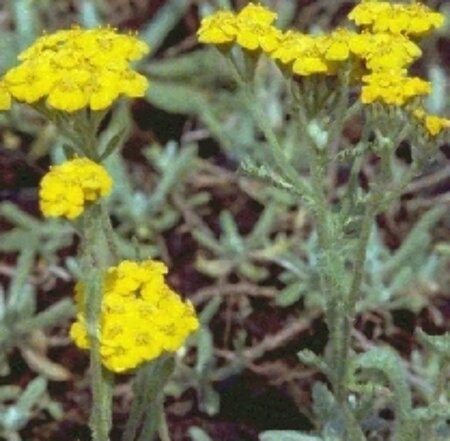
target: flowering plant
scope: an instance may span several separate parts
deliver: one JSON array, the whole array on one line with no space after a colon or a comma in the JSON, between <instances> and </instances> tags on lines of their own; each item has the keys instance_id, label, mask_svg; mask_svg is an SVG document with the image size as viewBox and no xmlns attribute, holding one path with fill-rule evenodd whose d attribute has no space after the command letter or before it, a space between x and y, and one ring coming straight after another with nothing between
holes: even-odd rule
<instances>
[{"instance_id":1,"label":"flowering plant","mask_svg":"<svg viewBox=\"0 0 450 441\"><path fill-rule=\"evenodd\" d=\"M121 260L117 247L115 235L104 199L112 190L113 180L103 164L104 160L118 148L117 139L112 141L103 152L99 151L98 129L107 112L120 97L143 97L149 81L131 67L130 62L142 58L150 49L133 34L124 35L109 27L87 30L77 26L38 38L36 42L18 56L20 64L8 70L1 80L0 106L4 111L10 108L13 100L30 105L55 124L67 138L66 152L69 157L63 163L53 166L40 182L39 200L41 212L46 217L60 217L81 222L81 242L78 255L83 276L76 286L77 321L72 325L70 334L78 347L90 350L93 400L91 419L92 436L95 441L108 441L111 427L111 412L113 373L130 372L154 360L166 363L166 358L182 347L188 336L198 328L198 319L191 303L183 301L163 280L168 268L162 263L150 260L140 262ZM163 431L165 419L159 415Z\"/></svg>"},{"instance_id":2,"label":"flowering plant","mask_svg":"<svg viewBox=\"0 0 450 441\"><path fill-rule=\"evenodd\" d=\"M313 435L292 431L268 431L260 437L263 441L340 439L363 441L369 431L366 419L376 405L373 397L375 385L365 379L373 372L384 375L393 391L396 421L391 428L392 440L417 440L432 433L437 437L442 420L428 420L433 404L415 410L398 354L388 347L376 347L366 353L356 353L352 346L353 321L363 298L366 259L375 217L399 197L427 160L437 149L436 138L443 139L450 124L446 117L428 114L424 109L424 98L432 91L430 82L409 74L410 65L422 55L418 40L443 25L444 16L419 3L404 4L367 0L355 6L347 17L361 29L341 28L322 34L306 34L293 29L283 31L275 26L277 14L261 4L249 3L236 14L230 11L219 11L203 19L197 34L201 43L215 45L229 66L249 112L265 137L264 151L249 150L242 168L248 173L299 198L313 216L319 250L318 260L321 302L324 306L329 338L327 349L323 357L305 349L298 354L304 364L318 369L327 379L332 389L320 381L313 386L313 397L319 423ZM284 78L284 85L290 107L285 113L296 126L297 144L303 155L301 160L309 179L305 180L299 170L298 155L281 144L264 111L258 106L255 91L259 64L273 61ZM347 169L346 191L331 199L326 178L330 167ZM393 173L398 143L406 140L411 144L411 162L399 176ZM359 142L353 146L341 138L342 130L356 114L364 126ZM377 160L376 172L364 186L359 181L364 160L373 157ZM448 404L441 387L435 392ZM370 402L370 412L366 413L364 406Z\"/></svg>"}]
</instances>

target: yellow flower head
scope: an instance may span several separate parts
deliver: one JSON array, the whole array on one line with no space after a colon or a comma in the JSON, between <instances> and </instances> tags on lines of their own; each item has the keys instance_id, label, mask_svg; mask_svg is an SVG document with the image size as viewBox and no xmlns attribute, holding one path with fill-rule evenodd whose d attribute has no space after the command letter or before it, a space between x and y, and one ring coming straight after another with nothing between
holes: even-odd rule
<instances>
[{"instance_id":1,"label":"yellow flower head","mask_svg":"<svg viewBox=\"0 0 450 441\"><path fill-rule=\"evenodd\" d=\"M275 60L285 65L288 65L290 69L295 75L306 76L317 74L322 74L333 75L336 71L336 64L328 59L324 55L327 51L324 44L325 36L313 36L293 31L288 31L283 36L278 47L269 55Z\"/></svg>"},{"instance_id":2,"label":"yellow flower head","mask_svg":"<svg viewBox=\"0 0 450 441\"><path fill-rule=\"evenodd\" d=\"M85 29L75 27L69 30L62 30L50 35L41 36L34 44L19 55L20 64L7 72L4 77L4 83L7 90L16 100L31 104L45 98L48 107L68 112L72 112L88 107L93 110L101 110L110 106L119 96L138 97L143 96L148 86L147 79L132 69L129 63L143 57L149 50L147 45L132 35L120 35L113 28Z\"/></svg>"},{"instance_id":3,"label":"yellow flower head","mask_svg":"<svg viewBox=\"0 0 450 441\"><path fill-rule=\"evenodd\" d=\"M249 3L240 11L237 18L243 22L250 22L257 23L261 25L272 25L277 18L278 14L270 9L259 4Z\"/></svg>"},{"instance_id":4,"label":"yellow flower head","mask_svg":"<svg viewBox=\"0 0 450 441\"><path fill-rule=\"evenodd\" d=\"M396 34L401 34L415 36L422 36L443 25L444 17L441 13L435 12L423 4L416 2L408 4L393 4L384 1L368 0L357 5L350 13L348 17L358 25L369 29L373 32L386 32Z\"/></svg>"},{"instance_id":5,"label":"yellow flower head","mask_svg":"<svg viewBox=\"0 0 450 441\"><path fill-rule=\"evenodd\" d=\"M424 128L430 137L435 137L441 134L445 130L450 129L450 119L442 117L435 115L427 114L423 108L418 108L413 111L413 115L417 118Z\"/></svg>"},{"instance_id":6,"label":"yellow flower head","mask_svg":"<svg viewBox=\"0 0 450 441\"><path fill-rule=\"evenodd\" d=\"M373 34L366 32L361 34L355 34L350 41L350 48L352 53L364 60L366 67L373 71L400 70L406 67L421 56L422 52L418 46L407 38L401 35L394 35L387 33L381 33Z\"/></svg>"},{"instance_id":7,"label":"yellow flower head","mask_svg":"<svg viewBox=\"0 0 450 441\"><path fill-rule=\"evenodd\" d=\"M201 25L197 33L198 39L200 43L209 44L214 44L218 45L223 44L228 44L234 42L237 33L236 20L236 16L230 11L219 11L212 15L204 18L201 20Z\"/></svg>"},{"instance_id":8,"label":"yellow flower head","mask_svg":"<svg viewBox=\"0 0 450 441\"><path fill-rule=\"evenodd\" d=\"M238 14L236 18L237 28L236 42L243 48L252 51L262 49L265 53L270 53L278 46L281 35L281 31L276 28L272 25L277 18L277 14L264 6L258 4L248 3Z\"/></svg>"},{"instance_id":9,"label":"yellow flower head","mask_svg":"<svg viewBox=\"0 0 450 441\"><path fill-rule=\"evenodd\" d=\"M100 352L104 366L114 372L120 373L134 369L143 363L157 358L164 353L177 351L184 343L187 337L198 328L199 324L194 308L190 302L184 302L165 282L164 276L167 272L167 267L161 262L150 260L139 262L125 260L115 267L109 268L104 276L103 289L104 290L100 318ZM84 306L84 286L79 282L75 289L78 312L77 320L71 327L70 334L76 345L84 350L90 347L87 333Z\"/></svg>"},{"instance_id":10,"label":"yellow flower head","mask_svg":"<svg viewBox=\"0 0 450 441\"><path fill-rule=\"evenodd\" d=\"M105 196L110 192L112 185L112 181L106 170L100 165L86 158L77 158L52 167L48 173L44 176L40 183L39 197L40 209L45 217L65 217L69 219L74 219L83 213L86 204L94 202L101 197Z\"/></svg>"},{"instance_id":11,"label":"yellow flower head","mask_svg":"<svg viewBox=\"0 0 450 441\"><path fill-rule=\"evenodd\" d=\"M387 71L385 72L378 72L363 76L362 80L365 83L362 88L361 101L365 104L369 104L378 101L390 105L402 106L415 97L429 94L431 90L431 86L429 82L423 80L417 77L407 77L404 71Z\"/></svg>"},{"instance_id":12,"label":"yellow flower head","mask_svg":"<svg viewBox=\"0 0 450 441\"><path fill-rule=\"evenodd\" d=\"M426 115L424 121L424 125L429 135L433 137L437 136L447 129L450 129L450 119L441 117L437 115Z\"/></svg>"},{"instance_id":13,"label":"yellow flower head","mask_svg":"<svg viewBox=\"0 0 450 441\"><path fill-rule=\"evenodd\" d=\"M219 11L214 14L203 19L200 28L197 33L199 42L203 43L221 45L236 43L245 49L251 51L262 50L268 53L274 50L277 46L281 37L281 32L271 24L277 19L277 14L264 6L257 4L249 3L236 15L230 11Z\"/></svg>"},{"instance_id":14,"label":"yellow flower head","mask_svg":"<svg viewBox=\"0 0 450 441\"><path fill-rule=\"evenodd\" d=\"M352 53L351 49L353 40L357 37L357 34L344 28L338 28L329 35L325 35L320 38L317 38L317 45L319 50L323 55L326 60L341 62L349 59Z\"/></svg>"}]
</instances>

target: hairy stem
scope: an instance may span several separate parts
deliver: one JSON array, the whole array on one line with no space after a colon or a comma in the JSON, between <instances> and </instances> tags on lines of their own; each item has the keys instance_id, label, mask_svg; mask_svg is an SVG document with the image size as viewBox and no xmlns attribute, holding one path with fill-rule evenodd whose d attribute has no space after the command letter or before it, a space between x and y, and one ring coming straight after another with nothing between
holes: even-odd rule
<instances>
[{"instance_id":1,"label":"hairy stem","mask_svg":"<svg viewBox=\"0 0 450 441\"><path fill-rule=\"evenodd\" d=\"M354 314L354 307L350 307L346 299L346 287L344 282L345 266L341 256L338 252L338 247L340 227L335 225L329 205L324 191L325 173L321 167L317 152L312 151L311 175L315 194L315 219L319 243L322 255L322 290L327 299L327 305L326 316L330 334L331 357L329 362L333 367L333 375L331 379L337 400L342 409L346 424L346 436L348 441L364 441L365 437L357 421L348 406L346 384L345 380L347 375L350 335ZM363 269L361 269L360 276L362 280ZM366 244L363 249L365 257Z\"/></svg>"},{"instance_id":2,"label":"hairy stem","mask_svg":"<svg viewBox=\"0 0 450 441\"><path fill-rule=\"evenodd\" d=\"M167 423L166 415L164 409L163 400L161 397L159 405L159 420L158 433L161 441L171 441L170 435Z\"/></svg>"},{"instance_id":3,"label":"hairy stem","mask_svg":"<svg viewBox=\"0 0 450 441\"><path fill-rule=\"evenodd\" d=\"M360 236L353 265L353 276L349 292L345 300L345 308L346 313L342 317L341 339L337 352L336 363L336 392L338 401L346 400L345 384L350 346L351 342L351 333L353 325L354 316L356 312L356 306L360 296L362 284L365 272L365 267L366 253L370 236L373 219L373 211L369 205L366 209L362 222L360 232Z\"/></svg>"},{"instance_id":4,"label":"hairy stem","mask_svg":"<svg viewBox=\"0 0 450 441\"><path fill-rule=\"evenodd\" d=\"M254 120L264 135L269 146L267 152L278 173L284 178L307 200L311 197L311 190L306 181L302 180L295 169L286 157L283 149L265 114L261 111L256 94L251 83L242 76L231 57L226 57L231 69L233 76L237 83L243 95L244 101Z\"/></svg>"},{"instance_id":5,"label":"hairy stem","mask_svg":"<svg viewBox=\"0 0 450 441\"><path fill-rule=\"evenodd\" d=\"M81 249L81 263L84 276L86 321L90 346L91 387L92 391L92 409L90 421L90 426L92 431L93 441L108 441L111 424L111 408L113 381L113 374L103 367L100 352L100 341L99 318L103 294L102 283L103 273L108 264L109 254L103 230L101 211L100 206L94 205L86 210L83 220L83 243Z\"/></svg>"}]
</instances>

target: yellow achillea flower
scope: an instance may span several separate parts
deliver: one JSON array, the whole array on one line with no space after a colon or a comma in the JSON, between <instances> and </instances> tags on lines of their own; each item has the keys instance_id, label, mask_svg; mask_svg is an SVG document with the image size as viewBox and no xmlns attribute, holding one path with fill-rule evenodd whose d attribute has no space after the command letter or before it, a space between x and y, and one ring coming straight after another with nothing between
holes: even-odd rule
<instances>
[{"instance_id":1,"label":"yellow achillea flower","mask_svg":"<svg viewBox=\"0 0 450 441\"><path fill-rule=\"evenodd\" d=\"M444 21L444 16L441 14L432 10L423 4L416 2L408 4L392 4L388 2L368 0L357 5L350 13L348 17L358 25L369 29L373 32L387 32L395 34L402 34L414 36L422 36L436 28L440 27Z\"/></svg>"},{"instance_id":2,"label":"yellow achillea flower","mask_svg":"<svg viewBox=\"0 0 450 441\"><path fill-rule=\"evenodd\" d=\"M46 102L49 107L68 112L72 112L88 107L93 110L101 110L110 106L119 96L138 97L143 96L148 86L148 80L130 67L131 61L139 59L149 51L148 46L133 35L120 35L113 28L85 29L75 27L69 30L62 30L50 35L41 36L34 44L19 55L20 64L7 72L4 77L4 83L7 90L16 100L32 104L46 97Z\"/></svg>"},{"instance_id":3,"label":"yellow achillea flower","mask_svg":"<svg viewBox=\"0 0 450 441\"><path fill-rule=\"evenodd\" d=\"M423 80L417 77L407 77L404 71L388 71L368 74L362 77L364 84L362 88L361 100L364 104L368 104L379 101L389 105L393 105L402 106L415 97L429 94L431 90L431 86L429 82Z\"/></svg>"},{"instance_id":4,"label":"yellow achillea flower","mask_svg":"<svg viewBox=\"0 0 450 441\"><path fill-rule=\"evenodd\" d=\"M103 285L103 295L100 318L100 352L104 366L115 373L125 372L136 368L141 364L157 358L166 352L175 352L182 346L189 335L200 326L194 309L190 301L184 302L165 282L164 276L167 272L167 267L161 262L150 260L139 262L124 260L117 266L109 268L105 274ZM83 349L89 349L89 345L84 308L84 286L80 282L76 286L77 320L71 327L70 334L76 345Z\"/></svg>"},{"instance_id":5,"label":"yellow achillea flower","mask_svg":"<svg viewBox=\"0 0 450 441\"><path fill-rule=\"evenodd\" d=\"M413 115L419 120L426 130L431 137L435 137L441 134L445 130L450 128L450 119L445 118L435 115L427 114L423 108L418 108L413 111Z\"/></svg>"},{"instance_id":6,"label":"yellow achillea flower","mask_svg":"<svg viewBox=\"0 0 450 441\"><path fill-rule=\"evenodd\" d=\"M233 43L237 34L236 19L235 14L230 11L219 11L212 15L204 18L201 20L201 25L197 33L198 39L200 43L209 44L216 44L216 45Z\"/></svg>"},{"instance_id":7,"label":"yellow achillea flower","mask_svg":"<svg viewBox=\"0 0 450 441\"><path fill-rule=\"evenodd\" d=\"M450 119L444 118L437 115L426 115L424 121L424 125L429 134L433 137L437 136L446 129L450 129Z\"/></svg>"},{"instance_id":8,"label":"yellow achillea flower","mask_svg":"<svg viewBox=\"0 0 450 441\"><path fill-rule=\"evenodd\" d=\"M112 180L105 169L100 165L86 158L77 158L52 167L50 171L44 176L40 183L39 197L40 209L45 217L65 217L69 219L74 219L83 213L86 203L91 203L111 192Z\"/></svg>"},{"instance_id":9,"label":"yellow achillea flower","mask_svg":"<svg viewBox=\"0 0 450 441\"><path fill-rule=\"evenodd\" d=\"M302 76L307 76L315 74L335 74L335 64L326 59L320 48L323 38L322 36L313 36L293 31L288 31L283 36L278 47L269 55L275 60L285 65L288 65L290 69L294 74Z\"/></svg>"},{"instance_id":10,"label":"yellow achillea flower","mask_svg":"<svg viewBox=\"0 0 450 441\"><path fill-rule=\"evenodd\" d=\"M349 59L352 53L352 43L357 34L344 28L338 28L328 35L321 36L317 38L317 45L319 50L327 61L336 61L341 62Z\"/></svg>"},{"instance_id":11,"label":"yellow achillea flower","mask_svg":"<svg viewBox=\"0 0 450 441\"><path fill-rule=\"evenodd\" d=\"M272 52L277 46L281 36L281 31L271 25L277 19L277 14L264 6L257 4L249 3L236 15L230 11L219 11L212 15L204 18L197 33L199 42L209 44L223 45L230 44L235 42L245 49L252 51L261 49L266 52Z\"/></svg>"},{"instance_id":12,"label":"yellow achillea flower","mask_svg":"<svg viewBox=\"0 0 450 441\"><path fill-rule=\"evenodd\" d=\"M278 45L281 35L281 31L271 25L277 18L277 14L269 9L261 5L249 3L238 14L236 18L237 28L236 42L245 49L252 51L260 49L268 53L272 52Z\"/></svg>"},{"instance_id":13,"label":"yellow achillea flower","mask_svg":"<svg viewBox=\"0 0 450 441\"><path fill-rule=\"evenodd\" d=\"M294 31L290 30L282 35L279 45L270 55L270 57L279 62L286 65L292 63L297 57L297 56L311 47L312 47L312 37L309 35Z\"/></svg>"},{"instance_id":14,"label":"yellow achillea flower","mask_svg":"<svg viewBox=\"0 0 450 441\"><path fill-rule=\"evenodd\" d=\"M364 60L366 67L372 71L389 70L400 70L409 65L421 56L422 52L418 46L407 38L401 35L394 35L387 33L381 33L373 34L366 32L361 34L355 34L349 43L352 53Z\"/></svg>"},{"instance_id":15,"label":"yellow achillea flower","mask_svg":"<svg viewBox=\"0 0 450 441\"><path fill-rule=\"evenodd\" d=\"M249 3L239 12L237 17L244 22L252 22L257 23L261 25L271 25L278 18L278 14L270 9L259 4Z\"/></svg>"}]
</instances>

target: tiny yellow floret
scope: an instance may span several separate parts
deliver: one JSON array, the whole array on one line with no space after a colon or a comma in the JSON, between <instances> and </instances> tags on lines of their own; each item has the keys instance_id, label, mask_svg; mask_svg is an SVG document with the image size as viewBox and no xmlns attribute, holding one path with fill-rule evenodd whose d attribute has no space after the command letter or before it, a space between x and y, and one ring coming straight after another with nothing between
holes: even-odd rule
<instances>
[{"instance_id":1,"label":"tiny yellow floret","mask_svg":"<svg viewBox=\"0 0 450 441\"><path fill-rule=\"evenodd\" d=\"M86 204L94 202L100 198L106 196L111 191L112 185L112 180L104 167L86 158L77 158L58 165L53 166L40 182L39 197L39 203L41 211L45 217L65 217L69 219L74 219L81 215L85 208Z\"/></svg>"},{"instance_id":2,"label":"tiny yellow floret","mask_svg":"<svg viewBox=\"0 0 450 441\"><path fill-rule=\"evenodd\" d=\"M0 110L7 110L11 108L12 101L11 96L11 95L5 86L3 81L0 80Z\"/></svg>"},{"instance_id":3,"label":"tiny yellow floret","mask_svg":"<svg viewBox=\"0 0 450 441\"><path fill-rule=\"evenodd\" d=\"M144 96L148 83L148 79L131 69L130 63L143 57L149 50L148 46L133 35L118 34L114 28L83 29L75 27L69 30L62 30L50 35L45 35L37 39L35 43L19 55L20 64L6 72L3 80L6 90L18 101L32 104L46 98L46 104L51 108L67 112L73 112L86 108L101 110L108 108L119 96L138 97Z\"/></svg>"},{"instance_id":4,"label":"tiny yellow floret","mask_svg":"<svg viewBox=\"0 0 450 441\"><path fill-rule=\"evenodd\" d=\"M115 373L127 372L146 362L153 360L165 353L175 352L183 346L187 337L199 327L199 322L192 304L188 301L184 301L165 283L166 266L161 262L150 260L139 262L125 260L118 265L108 269L103 278L103 295L100 318L100 352L104 366ZM77 321L71 327L70 334L76 345L82 349L89 349L90 345L87 331L84 305L85 301L85 287L79 282L76 286Z\"/></svg>"}]
</instances>

